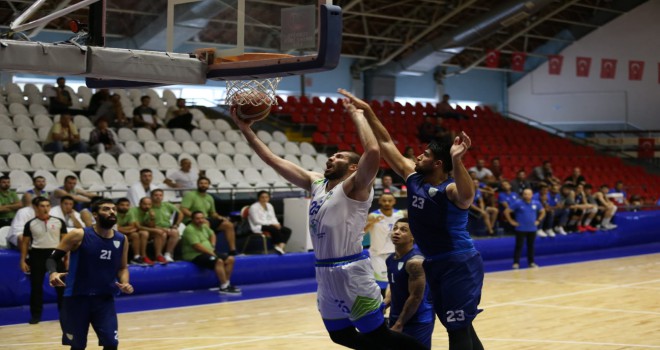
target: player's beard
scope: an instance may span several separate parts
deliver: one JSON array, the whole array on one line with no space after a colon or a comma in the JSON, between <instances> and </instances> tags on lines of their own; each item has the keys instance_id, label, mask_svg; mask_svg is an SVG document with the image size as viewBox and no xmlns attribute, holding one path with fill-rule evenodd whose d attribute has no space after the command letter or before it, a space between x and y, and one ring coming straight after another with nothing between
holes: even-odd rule
<instances>
[{"instance_id":1,"label":"player's beard","mask_svg":"<svg viewBox=\"0 0 660 350\"><path fill-rule=\"evenodd\" d=\"M113 216L106 216L108 217L103 216L99 216L98 224L101 228L106 229L110 229L116 224L117 220L116 216L112 215Z\"/></svg>"},{"instance_id":2,"label":"player's beard","mask_svg":"<svg viewBox=\"0 0 660 350\"><path fill-rule=\"evenodd\" d=\"M428 168L422 167L419 163L417 163L414 169L416 173L423 175L427 175L431 173L432 171L433 170Z\"/></svg>"},{"instance_id":3,"label":"player's beard","mask_svg":"<svg viewBox=\"0 0 660 350\"><path fill-rule=\"evenodd\" d=\"M348 164L336 164L336 163L332 166L335 168L328 171L327 169L324 173L324 176L329 180L334 180L343 178L346 173L348 170Z\"/></svg>"}]
</instances>

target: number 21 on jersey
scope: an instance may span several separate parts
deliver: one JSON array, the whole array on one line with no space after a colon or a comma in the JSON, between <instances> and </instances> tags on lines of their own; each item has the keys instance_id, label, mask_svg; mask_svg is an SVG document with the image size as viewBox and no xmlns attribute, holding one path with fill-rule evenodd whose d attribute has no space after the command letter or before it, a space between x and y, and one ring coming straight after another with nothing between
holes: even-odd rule
<instances>
[{"instance_id":1,"label":"number 21 on jersey","mask_svg":"<svg viewBox=\"0 0 660 350\"><path fill-rule=\"evenodd\" d=\"M424 207L424 198L423 198L416 196L413 195L412 198L412 206L419 209L423 209Z\"/></svg>"},{"instance_id":2,"label":"number 21 on jersey","mask_svg":"<svg viewBox=\"0 0 660 350\"><path fill-rule=\"evenodd\" d=\"M100 259L105 260L111 260L111 256L112 252L111 250L101 250L101 252Z\"/></svg>"}]
</instances>

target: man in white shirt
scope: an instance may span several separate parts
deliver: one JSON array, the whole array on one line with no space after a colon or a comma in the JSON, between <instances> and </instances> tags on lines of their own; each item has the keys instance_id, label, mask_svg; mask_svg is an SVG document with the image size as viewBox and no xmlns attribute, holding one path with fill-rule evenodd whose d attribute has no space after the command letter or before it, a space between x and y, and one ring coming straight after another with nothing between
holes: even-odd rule
<instances>
[{"instance_id":1,"label":"man in white shirt","mask_svg":"<svg viewBox=\"0 0 660 350\"><path fill-rule=\"evenodd\" d=\"M270 234L276 251L280 255L285 254L285 247L287 242L291 235L291 230L288 228L281 225L278 220L274 211L274 207L269 203L270 195L267 191L260 191L258 194L258 201L251 205L249 209L249 214L248 218L251 231L255 233L259 233L266 232Z\"/></svg>"},{"instance_id":2,"label":"man in white shirt","mask_svg":"<svg viewBox=\"0 0 660 350\"><path fill-rule=\"evenodd\" d=\"M485 165L485 160L480 158L477 162L476 166L471 167L469 170L470 172L474 171L476 174L478 180L483 181L490 181L490 180L493 176L493 174L490 169L486 168Z\"/></svg>"},{"instance_id":3,"label":"man in white shirt","mask_svg":"<svg viewBox=\"0 0 660 350\"><path fill-rule=\"evenodd\" d=\"M84 228L80 214L74 209L74 199L70 196L65 196L60 199L60 205L52 207L50 211L50 215L61 219L65 222L67 229L70 230L76 228Z\"/></svg>"},{"instance_id":4,"label":"man in white shirt","mask_svg":"<svg viewBox=\"0 0 660 350\"><path fill-rule=\"evenodd\" d=\"M153 172L149 169L141 169L140 172L140 181L132 185L129 189L126 196L130 202L132 207L138 206L141 199L145 197L150 197L152 190L160 187L152 184L153 176Z\"/></svg>"},{"instance_id":5,"label":"man in white shirt","mask_svg":"<svg viewBox=\"0 0 660 350\"><path fill-rule=\"evenodd\" d=\"M27 222L35 217L35 212L32 204L22 208L17 211L16 214L11 223L10 229L6 238L9 248L19 250L22 241L23 231ZM31 202L33 203L41 197L34 197Z\"/></svg>"},{"instance_id":6,"label":"man in white shirt","mask_svg":"<svg viewBox=\"0 0 660 350\"><path fill-rule=\"evenodd\" d=\"M197 186L197 181L199 177L199 173L196 169L192 169L192 163L190 159L185 158L180 160L180 166L182 167L169 175L168 175L164 182L166 185L172 188L183 189L195 189Z\"/></svg>"}]
</instances>

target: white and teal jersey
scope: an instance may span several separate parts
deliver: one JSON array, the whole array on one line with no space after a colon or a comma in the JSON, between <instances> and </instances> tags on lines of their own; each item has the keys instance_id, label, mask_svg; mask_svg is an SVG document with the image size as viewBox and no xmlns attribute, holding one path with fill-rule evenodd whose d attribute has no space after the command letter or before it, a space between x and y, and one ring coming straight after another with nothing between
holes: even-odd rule
<instances>
[{"instance_id":1,"label":"white and teal jersey","mask_svg":"<svg viewBox=\"0 0 660 350\"><path fill-rule=\"evenodd\" d=\"M393 226L399 219L404 218L404 213L402 210L394 209L391 216L387 216L382 213L380 209L378 209L369 214L369 218L379 220L373 225L369 231L371 242L369 250L370 256L394 253L394 246L391 240L391 234Z\"/></svg>"},{"instance_id":2,"label":"white and teal jersey","mask_svg":"<svg viewBox=\"0 0 660 350\"><path fill-rule=\"evenodd\" d=\"M362 202L348 198L343 189L343 182L338 184L330 191L326 192L327 179L320 179L312 183L312 197L309 209L309 219L310 233L316 259L330 259L361 254L362 248L363 230L366 224L367 215L373 199L373 188L368 199Z\"/></svg>"}]
</instances>

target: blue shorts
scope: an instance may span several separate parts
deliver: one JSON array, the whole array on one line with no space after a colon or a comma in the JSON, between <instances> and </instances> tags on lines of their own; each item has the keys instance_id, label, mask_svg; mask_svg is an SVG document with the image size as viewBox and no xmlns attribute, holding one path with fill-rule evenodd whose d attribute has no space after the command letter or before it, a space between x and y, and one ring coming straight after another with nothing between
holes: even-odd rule
<instances>
[{"instance_id":1,"label":"blue shorts","mask_svg":"<svg viewBox=\"0 0 660 350\"><path fill-rule=\"evenodd\" d=\"M480 302L484 276L483 262L480 254L477 250L464 253L445 256L439 259L427 258L423 264L432 299L435 313L448 331L456 330L469 327L474 319L482 310L477 308Z\"/></svg>"},{"instance_id":2,"label":"blue shorts","mask_svg":"<svg viewBox=\"0 0 660 350\"><path fill-rule=\"evenodd\" d=\"M115 309L114 298L111 294L102 296L76 296L64 297L61 310L61 322L63 333L62 344L78 348L85 348L87 345L87 340L89 325L91 324L99 340L99 346L118 346L118 326L117 315Z\"/></svg>"},{"instance_id":3,"label":"blue shorts","mask_svg":"<svg viewBox=\"0 0 660 350\"><path fill-rule=\"evenodd\" d=\"M435 320L431 320L431 322L425 323L420 323L414 322L405 324L403 328L403 333L410 336L414 338L424 345L429 349L431 349L431 345L433 330L434 330ZM397 322L397 318L389 317L389 327L391 327Z\"/></svg>"}]
</instances>

